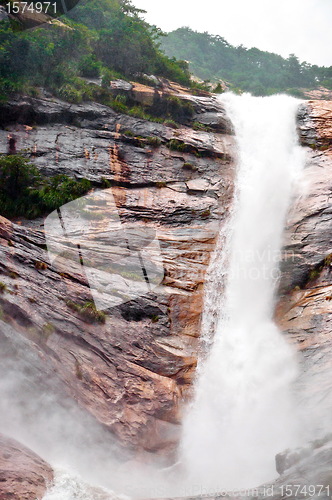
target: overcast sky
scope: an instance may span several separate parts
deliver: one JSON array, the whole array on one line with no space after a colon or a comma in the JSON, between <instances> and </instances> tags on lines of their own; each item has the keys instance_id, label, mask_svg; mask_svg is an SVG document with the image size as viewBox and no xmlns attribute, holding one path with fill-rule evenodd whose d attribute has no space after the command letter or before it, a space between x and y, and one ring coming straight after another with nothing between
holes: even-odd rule
<instances>
[{"instance_id":1,"label":"overcast sky","mask_svg":"<svg viewBox=\"0 0 332 500\"><path fill-rule=\"evenodd\" d=\"M156 25L165 31L170 31L182 26L188 26L198 31L206 31L223 36L229 42L236 45L242 44L249 48L254 46L261 49L277 53L287 57L291 53L295 53L301 60L320 65L332 66L332 0L161 0L132 0L133 5L147 11L145 18L149 23Z\"/></svg>"}]
</instances>

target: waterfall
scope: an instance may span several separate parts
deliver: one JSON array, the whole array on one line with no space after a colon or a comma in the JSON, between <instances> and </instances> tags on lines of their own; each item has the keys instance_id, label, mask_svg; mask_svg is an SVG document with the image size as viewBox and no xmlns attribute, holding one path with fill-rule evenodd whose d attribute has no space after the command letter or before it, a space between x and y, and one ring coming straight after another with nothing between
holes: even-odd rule
<instances>
[{"instance_id":1,"label":"waterfall","mask_svg":"<svg viewBox=\"0 0 332 500\"><path fill-rule=\"evenodd\" d=\"M284 225L294 186L299 178L304 161L304 155L298 143L296 124L296 114L299 101L288 96L256 97L227 94L221 97L235 130L238 151L237 158L238 166L233 209L223 250L218 257L219 265L223 266L224 292L219 304L218 319L213 342L209 355L201 359L196 382L194 399L184 419L180 456L190 483L196 485L196 494L228 489L253 487L275 478L275 454L290 446L297 444L295 406L292 401L292 385L297 374L297 363L295 354L273 322L274 296L277 280ZM206 299L206 307L210 312L211 306L210 291Z\"/></svg>"}]
</instances>

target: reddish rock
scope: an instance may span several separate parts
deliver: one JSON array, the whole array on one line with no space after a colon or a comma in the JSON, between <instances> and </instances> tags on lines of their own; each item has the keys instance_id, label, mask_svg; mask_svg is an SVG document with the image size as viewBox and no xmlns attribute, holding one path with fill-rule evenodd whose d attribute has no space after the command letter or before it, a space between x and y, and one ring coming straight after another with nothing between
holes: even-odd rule
<instances>
[{"instance_id":1,"label":"reddish rock","mask_svg":"<svg viewBox=\"0 0 332 500\"><path fill-rule=\"evenodd\" d=\"M1 500L11 499L28 500L41 500L46 492L47 487L53 479L53 472L50 466L36 454L16 441L0 434L0 496Z\"/></svg>"},{"instance_id":2,"label":"reddish rock","mask_svg":"<svg viewBox=\"0 0 332 500\"><path fill-rule=\"evenodd\" d=\"M313 149L317 149L321 151L327 151L331 154L332 144L332 100L310 100L301 106L299 114L299 129L303 144L311 146Z\"/></svg>"},{"instance_id":3,"label":"reddish rock","mask_svg":"<svg viewBox=\"0 0 332 500\"><path fill-rule=\"evenodd\" d=\"M68 301L83 303L93 300L87 281L78 268L59 258L51 264L46 250L42 222L15 224L0 218L0 274L6 288L0 296L0 317L28 340L31 349L45 360L44 377L59 380L62 390L135 453L150 451L171 451L177 441L183 401L187 394L194 374L203 298L204 277L219 228L227 216L232 194L234 167L232 159L233 139L230 135L195 131L187 127L176 129L116 113L106 106L90 103L81 106L69 105L58 100L22 98L2 106L2 118L7 124L21 122L22 126L12 125L18 137L18 147L31 151L31 159L45 175L65 174L88 178L96 185L101 185L103 178L109 180L123 226L146 228L155 232L160 244L164 269L164 280L158 288L143 296L109 309L104 323L85 321L79 313L68 306ZM193 97L198 109L216 108L218 104L215 99ZM168 142L173 139L185 144L185 151L169 149ZM0 148L5 148L8 132L0 132ZM22 127L32 121L36 124L33 129ZM151 136L160 140L153 142Z\"/></svg>"}]
</instances>

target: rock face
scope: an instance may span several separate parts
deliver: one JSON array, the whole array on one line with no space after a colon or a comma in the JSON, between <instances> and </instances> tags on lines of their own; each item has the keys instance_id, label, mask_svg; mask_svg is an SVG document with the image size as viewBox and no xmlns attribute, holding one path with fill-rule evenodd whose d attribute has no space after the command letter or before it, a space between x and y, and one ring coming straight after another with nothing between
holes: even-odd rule
<instances>
[{"instance_id":1,"label":"rock face","mask_svg":"<svg viewBox=\"0 0 332 500\"><path fill-rule=\"evenodd\" d=\"M41 500L53 478L53 472L49 465L34 453L30 450L12 439L0 435L0 496L2 500L11 499L30 500L35 499Z\"/></svg>"},{"instance_id":2,"label":"rock face","mask_svg":"<svg viewBox=\"0 0 332 500\"><path fill-rule=\"evenodd\" d=\"M300 499L309 497L323 500L331 498L332 478L331 468L332 458L332 446L331 435L325 439L311 443L305 448L298 450L285 452L282 457L277 455L277 465L283 463L282 474L278 480L272 485L272 490L274 494L273 499L285 498L285 494ZM261 498L269 498L266 495Z\"/></svg>"},{"instance_id":3,"label":"rock face","mask_svg":"<svg viewBox=\"0 0 332 500\"><path fill-rule=\"evenodd\" d=\"M178 437L182 401L186 396L194 374L203 298L204 276L219 228L227 216L232 194L234 168L232 158L232 135L195 131L187 127L173 128L116 113L108 107L97 104L71 105L55 99L24 99L20 98L2 106L1 113L4 130L0 130L1 152L6 152L8 130L17 134L17 150L25 150L42 173L48 175L63 174L90 179L96 187L111 188L123 227L136 227L155 231L161 248L165 276L159 287L147 294L107 310L105 323L87 319L72 304L87 304L93 300L86 278L71 266L63 266L59 260L51 264L47 252L42 220L33 222L0 220L0 270L3 287L0 297L1 317L14 331L28 339L29 348L47 361L48 374L60 381L65 392L124 444L137 452L143 449L148 451L171 450ZM196 100L205 99L204 110L208 108L208 98L192 98ZM210 106L216 108L216 101L212 99ZM221 117L225 112L220 108L218 112ZM225 120L224 130L230 126Z\"/></svg>"},{"instance_id":4,"label":"rock face","mask_svg":"<svg viewBox=\"0 0 332 500\"><path fill-rule=\"evenodd\" d=\"M302 375L299 381L299 386L303 399L300 405L304 422L311 421L313 437L317 431L323 433L331 430L332 394L332 336L331 332L332 304L332 210L331 206L332 132L332 101L309 101L307 107L301 106L299 127L302 144L311 147L307 149L307 163L304 174L304 182L301 188L301 194L289 215L285 235L284 256L281 268L280 291L280 300L275 314L279 325L298 349Z\"/></svg>"},{"instance_id":5,"label":"rock face","mask_svg":"<svg viewBox=\"0 0 332 500\"><path fill-rule=\"evenodd\" d=\"M300 136L302 140L302 144L317 148L322 151L331 149L332 145L332 105L330 100L317 100L315 101L309 101L305 104L302 104L299 110L299 126Z\"/></svg>"}]
</instances>

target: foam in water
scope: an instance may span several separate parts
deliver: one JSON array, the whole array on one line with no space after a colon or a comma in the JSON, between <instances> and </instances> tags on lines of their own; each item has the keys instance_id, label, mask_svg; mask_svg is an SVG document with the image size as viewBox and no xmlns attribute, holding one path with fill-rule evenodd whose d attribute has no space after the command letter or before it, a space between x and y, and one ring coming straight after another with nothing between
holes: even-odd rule
<instances>
[{"instance_id":1,"label":"foam in water","mask_svg":"<svg viewBox=\"0 0 332 500\"><path fill-rule=\"evenodd\" d=\"M277 278L283 229L293 187L301 172L304 161L303 153L298 144L296 126L296 112L299 101L288 96L275 96L267 98L256 98L249 95L239 96L229 94L221 97L235 128L238 150L238 168L234 206L224 249L219 258L222 266L227 268L223 298L220 303L219 318L210 355L201 363L198 373L195 398L184 421L181 449L181 458L187 472L189 482L197 484L197 492L253 487L275 478L275 454L287 447L296 444L296 413L292 403L292 384L297 374L297 365L294 353L273 322L274 294ZM211 305L207 296L207 309L211 311Z\"/></svg>"},{"instance_id":2,"label":"foam in water","mask_svg":"<svg viewBox=\"0 0 332 500\"><path fill-rule=\"evenodd\" d=\"M112 492L96 487L87 484L78 476L70 473L66 470L62 469L56 469L53 483L42 500L129 500L129 498L123 495L119 496L116 495Z\"/></svg>"}]
</instances>

